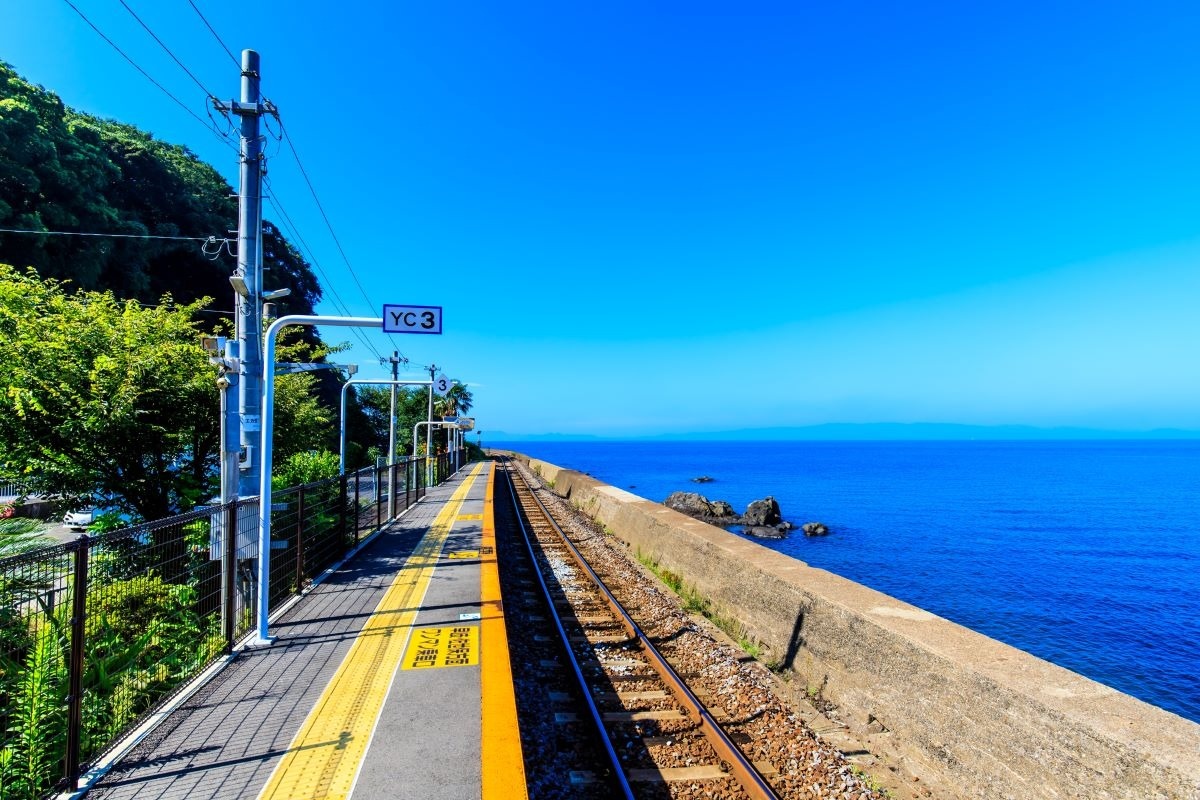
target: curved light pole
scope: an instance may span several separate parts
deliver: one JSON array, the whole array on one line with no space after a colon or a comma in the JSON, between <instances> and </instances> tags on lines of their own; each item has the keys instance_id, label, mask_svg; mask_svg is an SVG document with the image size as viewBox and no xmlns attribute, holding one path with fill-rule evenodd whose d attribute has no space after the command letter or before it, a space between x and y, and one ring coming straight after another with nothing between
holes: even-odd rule
<instances>
[{"instance_id":1,"label":"curved light pole","mask_svg":"<svg viewBox=\"0 0 1200 800\"><path fill-rule=\"evenodd\" d=\"M274 368L277 334L286 325L315 326L373 327L382 329L384 320L380 318L358 317L325 317L313 315L291 315L274 320L264 335L263 371L263 402L261 418L261 469L259 477L259 523L257 579L258 583L258 620L256 644L269 644L273 641L268 635L269 600L272 446L274 398Z\"/></svg>"}]
</instances>

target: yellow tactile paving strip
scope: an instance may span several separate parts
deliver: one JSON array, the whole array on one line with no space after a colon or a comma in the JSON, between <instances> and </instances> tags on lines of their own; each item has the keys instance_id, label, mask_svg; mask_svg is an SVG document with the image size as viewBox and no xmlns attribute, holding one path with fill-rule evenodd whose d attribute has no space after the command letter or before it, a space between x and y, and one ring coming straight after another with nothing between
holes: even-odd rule
<instances>
[{"instance_id":1,"label":"yellow tactile paving strip","mask_svg":"<svg viewBox=\"0 0 1200 800\"><path fill-rule=\"evenodd\" d=\"M486 464L479 464L452 495L399 573L349 650L342 663L258 797L262 800L300 800L304 798L339 800L350 795L392 681L445 542L469 491Z\"/></svg>"},{"instance_id":2,"label":"yellow tactile paving strip","mask_svg":"<svg viewBox=\"0 0 1200 800\"><path fill-rule=\"evenodd\" d=\"M489 470L484 506L481 552L481 647L484 661L481 673L482 778L481 800L522 800L528 796L517 717L508 641L501 597L496 548L494 506L495 467L493 463Z\"/></svg>"}]
</instances>

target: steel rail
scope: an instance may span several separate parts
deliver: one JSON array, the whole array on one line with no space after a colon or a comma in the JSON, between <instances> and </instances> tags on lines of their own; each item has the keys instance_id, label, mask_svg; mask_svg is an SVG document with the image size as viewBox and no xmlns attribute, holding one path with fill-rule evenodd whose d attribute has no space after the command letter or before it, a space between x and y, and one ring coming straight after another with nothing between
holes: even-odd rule
<instances>
[{"instance_id":1,"label":"steel rail","mask_svg":"<svg viewBox=\"0 0 1200 800\"><path fill-rule=\"evenodd\" d=\"M626 800L636 800L609 734L580 665L571 646L569 635L565 629L555 606L553 596L543 576L533 547L531 534L525 523L522 503L518 499L512 470L508 468L509 459L504 458L505 472L509 479L508 486L518 524L521 529L529 556L552 618L557 629L582 695L586 700L593 723L599 734L612 768L612 774ZM519 476L524 483L524 478Z\"/></svg>"},{"instance_id":2,"label":"steel rail","mask_svg":"<svg viewBox=\"0 0 1200 800\"><path fill-rule=\"evenodd\" d=\"M778 795L746 757L727 736L724 731L661 653L630 616L563 531L522 475L517 474L544 517L559 536L578 566L589 578L604 597L611 610L618 616L630 639L636 639L640 648L648 655L650 665L660 676L682 707L698 719L701 731L731 775L740 783L750 797L765 800L779 800ZM560 633L564 631L555 614ZM594 706L588 693L589 705Z\"/></svg>"}]
</instances>

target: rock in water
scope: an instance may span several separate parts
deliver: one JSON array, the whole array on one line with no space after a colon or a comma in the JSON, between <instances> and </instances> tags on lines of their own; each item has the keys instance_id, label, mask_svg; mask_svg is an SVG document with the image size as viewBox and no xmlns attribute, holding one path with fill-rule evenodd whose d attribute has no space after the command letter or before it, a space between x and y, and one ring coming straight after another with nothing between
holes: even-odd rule
<instances>
[{"instance_id":1,"label":"rock in water","mask_svg":"<svg viewBox=\"0 0 1200 800\"><path fill-rule=\"evenodd\" d=\"M663 501L663 505L697 519L708 522L727 525L738 523L738 517L729 503L722 500L710 501L705 497L697 493L689 492L674 492Z\"/></svg>"},{"instance_id":2,"label":"rock in water","mask_svg":"<svg viewBox=\"0 0 1200 800\"><path fill-rule=\"evenodd\" d=\"M764 499L753 501L748 507L742 518L742 524L748 527L773 527L779 525L782 521L780 508L777 502L771 495Z\"/></svg>"},{"instance_id":3,"label":"rock in water","mask_svg":"<svg viewBox=\"0 0 1200 800\"><path fill-rule=\"evenodd\" d=\"M829 529L824 523L818 522L807 522L801 526L805 536L824 536L830 533Z\"/></svg>"},{"instance_id":4,"label":"rock in water","mask_svg":"<svg viewBox=\"0 0 1200 800\"><path fill-rule=\"evenodd\" d=\"M701 483L705 483L714 481L714 478L706 475L696 477L692 478L692 482Z\"/></svg>"},{"instance_id":5,"label":"rock in water","mask_svg":"<svg viewBox=\"0 0 1200 800\"><path fill-rule=\"evenodd\" d=\"M715 516L712 504L700 494L692 492L672 492L662 503L667 507L693 517L706 517Z\"/></svg>"},{"instance_id":6,"label":"rock in water","mask_svg":"<svg viewBox=\"0 0 1200 800\"><path fill-rule=\"evenodd\" d=\"M757 538L776 539L782 539L786 537L786 529L774 526L744 526L742 531L746 534Z\"/></svg>"},{"instance_id":7,"label":"rock in water","mask_svg":"<svg viewBox=\"0 0 1200 800\"><path fill-rule=\"evenodd\" d=\"M711 502L714 515L721 518L737 519L737 515L730 503L723 500L716 500Z\"/></svg>"}]
</instances>

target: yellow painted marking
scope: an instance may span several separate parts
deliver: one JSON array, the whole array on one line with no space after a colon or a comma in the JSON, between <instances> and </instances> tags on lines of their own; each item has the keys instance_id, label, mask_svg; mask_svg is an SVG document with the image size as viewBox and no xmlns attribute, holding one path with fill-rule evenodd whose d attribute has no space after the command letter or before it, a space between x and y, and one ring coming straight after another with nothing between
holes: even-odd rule
<instances>
[{"instance_id":1,"label":"yellow painted marking","mask_svg":"<svg viewBox=\"0 0 1200 800\"><path fill-rule=\"evenodd\" d=\"M392 681L446 539L471 487L484 466L480 463L453 494L395 578L291 744L259 796L260 800L302 800L308 798L344 800L351 792Z\"/></svg>"},{"instance_id":2,"label":"yellow painted marking","mask_svg":"<svg viewBox=\"0 0 1200 800\"><path fill-rule=\"evenodd\" d=\"M467 551L459 551L451 552L448 556L449 559L473 559L478 558L480 554L478 550L469 550Z\"/></svg>"},{"instance_id":3,"label":"yellow painted marking","mask_svg":"<svg viewBox=\"0 0 1200 800\"><path fill-rule=\"evenodd\" d=\"M485 554L481 561L481 709L482 749L481 800L527 800L526 778L517 718L515 697L495 549L494 497L495 475L494 464L490 464L485 496L481 551Z\"/></svg>"},{"instance_id":4,"label":"yellow painted marking","mask_svg":"<svg viewBox=\"0 0 1200 800\"><path fill-rule=\"evenodd\" d=\"M456 518L460 521L477 521L483 519L483 514L463 514Z\"/></svg>"},{"instance_id":5,"label":"yellow painted marking","mask_svg":"<svg viewBox=\"0 0 1200 800\"><path fill-rule=\"evenodd\" d=\"M424 628L416 629L411 638L401 666L406 670L475 665L479 663L479 630L477 626L464 625L452 627Z\"/></svg>"}]
</instances>

